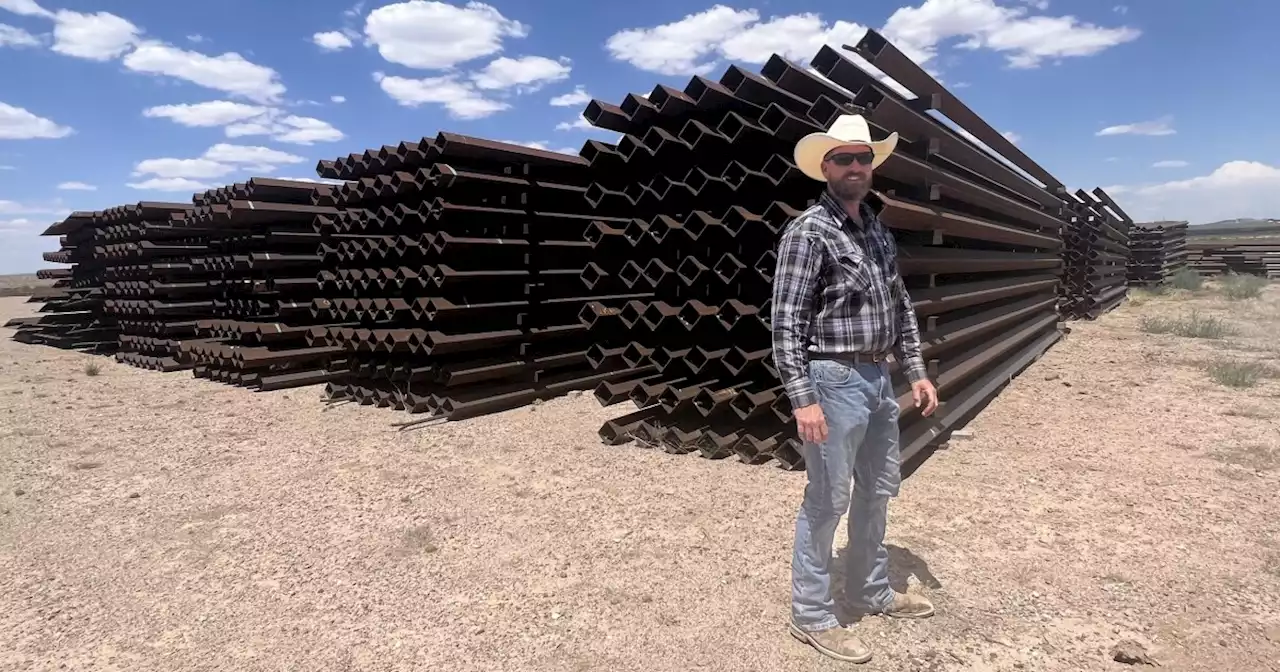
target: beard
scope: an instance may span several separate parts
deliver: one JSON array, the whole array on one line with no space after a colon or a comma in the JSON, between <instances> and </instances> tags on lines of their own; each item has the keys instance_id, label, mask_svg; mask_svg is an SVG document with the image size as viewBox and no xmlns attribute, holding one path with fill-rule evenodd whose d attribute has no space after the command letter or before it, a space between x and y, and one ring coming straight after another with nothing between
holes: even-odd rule
<instances>
[{"instance_id":1,"label":"beard","mask_svg":"<svg viewBox=\"0 0 1280 672\"><path fill-rule=\"evenodd\" d=\"M851 182L843 179L828 182L829 187L834 195L842 201L859 201L868 193L870 186L870 180L864 180Z\"/></svg>"}]
</instances>

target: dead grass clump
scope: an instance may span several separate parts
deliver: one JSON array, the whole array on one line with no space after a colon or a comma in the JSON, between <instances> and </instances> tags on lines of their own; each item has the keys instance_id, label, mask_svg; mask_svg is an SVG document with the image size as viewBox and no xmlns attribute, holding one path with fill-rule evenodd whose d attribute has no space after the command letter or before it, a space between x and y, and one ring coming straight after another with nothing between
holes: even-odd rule
<instances>
[{"instance_id":1,"label":"dead grass clump","mask_svg":"<svg viewBox=\"0 0 1280 672\"><path fill-rule=\"evenodd\" d=\"M1237 333L1235 328L1220 318L1212 316L1204 316L1195 311L1186 317L1173 318L1164 316L1144 316L1141 321L1140 328L1143 332L1153 334L1170 334L1189 338L1218 339Z\"/></svg>"},{"instance_id":2,"label":"dead grass clump","mask_svg":"<svg viewBox=\"0 0 1280 672\"><path fill-rule=\"evenodd\" d=\"M90 361L85 364L84 369L85 375L92 377L100 374L102 370L101 364L96 361Z\"/></svg>"},{"instance_id":3,"label":"dead grass clump","mask_svg":"<svg viewBox=\"0 0 1280 672\"><path fill-rule=\"evenodd\" d=\"M1182 268L1167 281L1168 286L1177 289L1192 291L1197 291L1203 288L1204 283L1203 279L1198 272L1193 269L1187 268Z\"/></svg>"},{"instance_id":4,"label":"dead grass clump","mask_svg":"<svg viewBox=\"0 0 1280 672\"><path fill-rule=\"evenodd\" d=\"M1264 378L1275 377L1277 373L1263 362L1248 360L1221 359L1210 362L1205 365L1206 370L1214 381L1228 387L1244 389L1254 387Z\"/></svg>"},{"instance_id":5,"label":"dead grass clump","mask_svg":"<svg viewBox=\"0 0 1280 672\"><path fill-rule=\"evenodd\" d=\"M1268 280L1259 276L1230 274L1223 277L1221 287L1222 294L1229 300L1242 300L1258 298L1268 284Z\"/></svg>"},{"instance_id":6,"label":"dead grass clump","mask_svg":"<svg viewBox=\"0 0 1280 672\"><path fill-rule=\"evenodd\" d=\"M1230 408L1222 412L1224 416L1254 419L1271 419L1276 415L1267 409L1263 408L1246 407L1244 408Z\"/></svg>"},{"instance_id":7,"label":"dead grass clump","mask_svg":"<svg viewBox=\"0 0 1280 672\"><path fill-rule=\"evenodd\" d=\"M1252 444L1222 448L1211 454L1213 458L1222 462L1257 472L1265 472L1280 468L1280 451L1274 446L1263 444Z\"/></svg>"}]
</instances>

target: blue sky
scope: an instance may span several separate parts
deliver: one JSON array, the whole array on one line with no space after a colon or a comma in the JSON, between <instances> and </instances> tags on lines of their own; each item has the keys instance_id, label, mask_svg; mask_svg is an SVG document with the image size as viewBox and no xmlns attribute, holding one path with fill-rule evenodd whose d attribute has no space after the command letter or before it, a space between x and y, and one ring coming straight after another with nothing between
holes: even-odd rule
<instances>
[{"instance_id":1,"label":"blue sky","mask_svg":"<svg viewBox=\"0 0 1280 672\"><path fill-rule=\"evenodd\" d=\"M579 116L589 96L617 103L627 92L647 93L658 82L681 88L695 72L716 78L731 62L757 69L774 51L804 64L822 43L855 43L867 26L880 30L1072 188L1104 186L1136 217L1188 219L1194 223L1233 217L1280 217L1280 137L1271 118L1280 107L1280 89L1270 85L1280 64L1268 32L1280 17L1280 3L1251 0L989 0L689 2L651 0L641 3L570 0L502 0L486 3L367 0L225 0L207 5L169 0L0 0L0 274L47 267L38 254L57 245L33 235L74 209L92 210L142 200L189 201L193 192L258 175L315 178L315 161L447 130L575 152L588 137L611 139L616 135L586 127Z\"/></svg>"}]
</instances>

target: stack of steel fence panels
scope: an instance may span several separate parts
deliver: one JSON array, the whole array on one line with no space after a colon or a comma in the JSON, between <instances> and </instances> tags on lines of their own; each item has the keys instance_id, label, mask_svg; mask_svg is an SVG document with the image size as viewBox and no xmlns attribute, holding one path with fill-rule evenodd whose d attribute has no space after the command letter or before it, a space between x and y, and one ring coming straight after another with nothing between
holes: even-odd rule
<instances>
[{"instance_id":1,"label":"stack of steel fence panels","mask_svg":"<svg viewBox=\"0 0 1280 672\"><path fill-rule=\"evenodd\" d=\"M895 363L905 460L988 400L1005 382L1059 339L1057 304L1062 229L1067 215L1060 184L1017 150L998 158L923 110L922 99L974 137L1011 145L873 31L854 50L918 94L915 101L905 100L834 49L824 47L811 62L818 75L775 55L758 74L731 66L717 82L696 76L682 91L658 86L646 97L632 94L617 105L592 100L583 114L592 124L626 134L614 152L595 154L592 165L621 167L632 183L621 189L592 188L599 202L621 202L638 214L632 229L630 258L613 271L654 292L654 300L595 304L583 318L596 335L596 348L635 367L650 366L642 378L600 385L596 393L602 404L631 402L635 410L603 425L600 436L613 444L634 439L669 450L798 468L803 465L790 405L772 360L769 304L779 232L818 197L823 186L803 176L792 163L791 148L804 134L825 129L839 114L855 110L867 116L877 138L896 130L902 136L896 153L877 169L874 186L884 219L898 240L899 263L921 323L924 358L946 404L932 417L922 420ZM1039 185L1018 173L1041 174Z\"/></svg>"},{"instance_id":2,"label":"stack of steel fence panels","mask_svg":"<svg viewBox=\"0 0 1280 672\"><path fill-rule=\"evenodd\" d=\"M1184 221L1160 221L1156 222L1135 223L1129 235L1130 246L1130 257L1127 268L1129 286L1152 286L1164 283L1186 266L1188 253L1186 232L1189 224Z\"/></svg>"},{"instance_id":3,"label":"stack of steel fence panels","mask_svg":"<svg viewBox=\"0 0 1280 672\"><path fill-rule=\"evenodd\" d=\"M510 408L626 375L629 367L611 362L593 366L590 333L577 317L591 301L647 300L652 293L628 287L592 261L616 247L631 220L622 215L596 215L588 204L589 161L579 157L449 133L321 163L320 175L352 181L334 193L342 213L319 223L325 267L317 277L323 297L312 302L311 311L340 326L314 329L307 339L315 347L341 347L348 353L346 375L328 385L330 397L456 418Z\"/></svg>"},{"instance_id":4,"label":"stack of steel fence panels","mask_svg":"<svg viewBox=\"0 0 1280 672\"><path fill-rule=\"evenodd\" d=\"M1073 197L1068 198L1068 208L1072 213L1071 222L1063 231L1064 272L1061 293L1060 309L1064 316L1091 320L1119 305L1127 295L1127 265L1129 257L1129 232L1132 221L1104 191L1097 187L1091 194L1079 189Z\"/></svg>"}]
</instances>

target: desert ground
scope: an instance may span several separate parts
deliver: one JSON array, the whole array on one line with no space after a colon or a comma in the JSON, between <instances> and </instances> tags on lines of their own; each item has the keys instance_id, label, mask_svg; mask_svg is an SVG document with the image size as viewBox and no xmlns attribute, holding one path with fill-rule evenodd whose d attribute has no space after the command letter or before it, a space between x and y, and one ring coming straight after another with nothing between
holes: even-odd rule
<instances>
[{"instance_id":1,"label":"desert ground","mask_svg":"<svg viewBox=\"0 0 1280 672\"><path fill-rule=\"evenodd\" d=\"M28 297L33 289L53 286L54 281L37 278L36 274L11 274L7 275L0 275L0 297L6 297L17 296Z\"/></svg>"},{"instance_id":2,"label":"desert ground","mask_svg":"<svg viewBox=\"0 0 1280 672\"><path fill-rule=\"evenodd\" d=\"M15 343L0 333L0 670L645 670L1125 670L1131 666L1114 660L1117 644L1169 670L1280 670L1280 336L1280 285L1258 298L1228 301L1219 289L1143 293L1095 322L1069 322L1072 333L1017 379L958 437L923 461L892 503L888 536L896 584L932 597L939 614L923 622L866 618L858 624L876 654L864 667L829 661L786 632L793 521L805 482L803 473L597 442L596 428L623 407L602 408L587 394L473 420L398 432L402 414L350 404L326 406L319 387L260 394L176 373L142 371L98 357ZM19 298L0 299L0 322L34 309Z\"/></svg>"}]
</instances>

